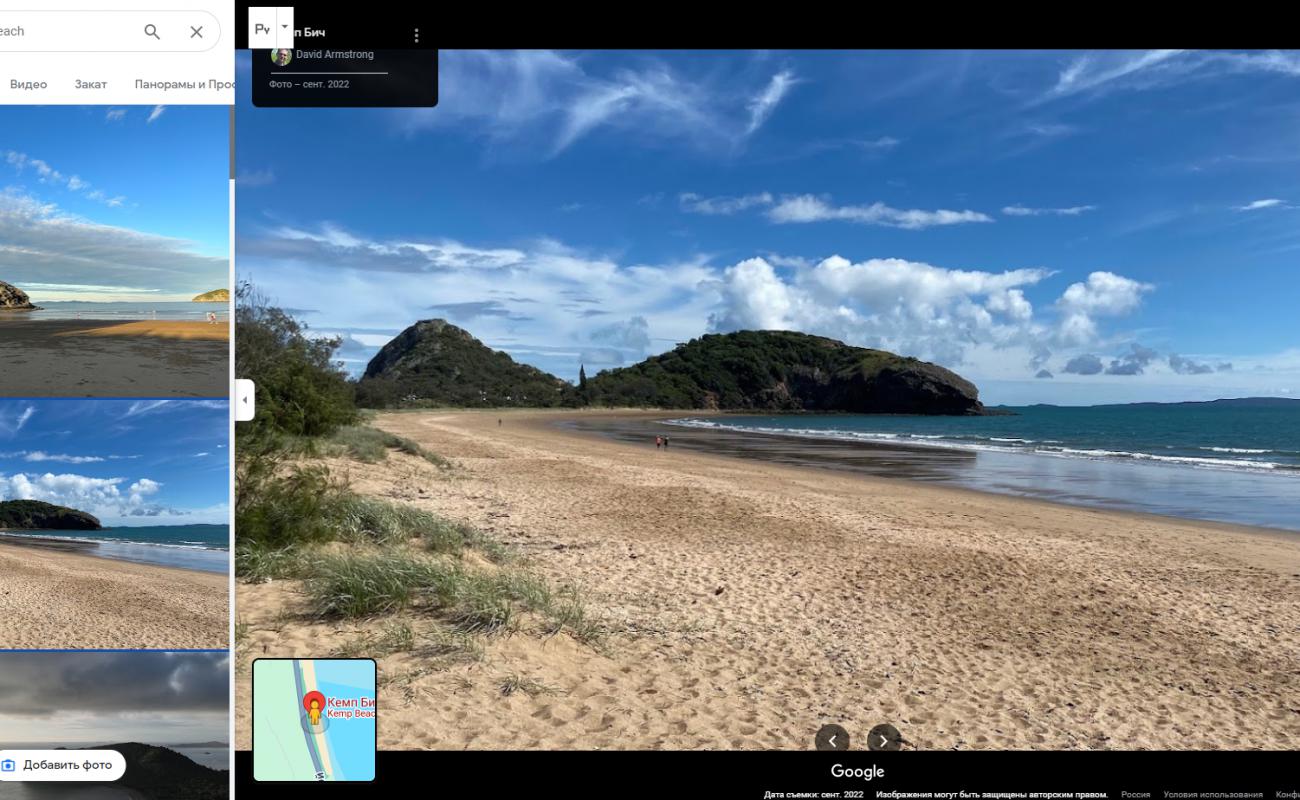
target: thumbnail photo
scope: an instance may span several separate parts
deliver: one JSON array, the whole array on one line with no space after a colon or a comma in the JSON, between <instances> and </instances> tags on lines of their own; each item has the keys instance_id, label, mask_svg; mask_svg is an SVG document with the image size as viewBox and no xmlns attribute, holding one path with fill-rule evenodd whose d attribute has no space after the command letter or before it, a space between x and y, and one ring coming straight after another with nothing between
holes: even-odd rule
<instances>
[{"instance_id":1,"label":"thumbnail photo","mask_svg":"<svg viewBox=\"0 0 1300 800\"><path fill-rule=\"evenodd\" d=\"M1242 62L1179 52L1158 72L1119 54L440 52L440 104L426 109L260 109L238 98L236 375L257 382L257 417L236 427L236 746L252 746L254 662L260 659L371 658L377 662L380 749L814 749L825 726L839 725L855 750L882 724L901 750L1297 749L1300 739L1300 369L1293 317L1298 173L1277 142L1294 135L1295 79ZM1248 96L1252 125L1243 127L1233 105Z\"/></svg>"},{"instance_id":2,"label":"thumbnail photo","mask_svg":"<svg viewBox=\"0 0 1300 800\"><path fill-rule=\"evenodd\" d=\"M0 773L0 798L7 800L57 800L61 798L91 798L107 800L219 800L229 796L230 749L228 739L228 652L170 652L164 651L82 652L0 652L0 697L6 698L0 713L0 752L22 750L117 751L125 762L125 772L116 780L101 782L22 781L24 755L11 753L13 769Z\"/></svg>"},{"instance_id":3,"label":"thumbnail photo","mask_svg":"<svg viewBox=\"0 0 1300 800\"><path fill-rule=\"evenodd\" d=\"M42 399L0 399L0 572L4 593L0 598L0 649L51 648L219 648L229 642L229 505L228 400L151 400L46 398Z\"/></svg>"},{"instance_id":4,"label":"thumbnail photo","mask_svg":"<svg viewBox=\"0 0 1300 800\"><path fill-rule=\"evenodd\" d=\"M225 395L228 383L229 309L228 109L221 107L6 107L0 108L0 363L0 396L96 396L173 397Z\"/></svg>"}]
</instances>

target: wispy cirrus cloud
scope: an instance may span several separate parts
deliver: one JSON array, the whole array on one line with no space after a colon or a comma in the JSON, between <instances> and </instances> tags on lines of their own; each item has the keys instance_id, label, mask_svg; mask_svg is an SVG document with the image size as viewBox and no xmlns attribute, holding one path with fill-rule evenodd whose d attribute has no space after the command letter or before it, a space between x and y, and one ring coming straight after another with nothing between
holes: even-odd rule
<instances>
[{"instance_id":1,"label":"wispy cirrus cloud","mask_svg":"<svg viewBox=\"0 0 1300 800\"><path fill-rule=\"evenodd\" d=\"M4 409L0 409L0 435L12 436L19 433L36 412L35 406L27 405L15 413L7 413Z\"/></svg>"},{"instance_id":2,"label":"wispy cirrus cloud","mask_svg":"<svg viewBox=\"0 0 1300 800\"><path fill-rule=\"evenodd\" d=\"M558 156L576 143L602 131L618 132L637 142L680 141L703 149L737 148L764 126L799 81L791 69L778 70L757 85L748 73L695 75L666 60L643 59L634 64L598 70L594 64L576 55L542 50L506 51L450 50L441 55L439 66L442 92L438 109L406 109L394 113L399 129L409 134L454 125L473 127L494 149L508 148L545 157Z\"/></svg>"},{"instance_id":3,"label":"wispy cirrus cloud","mask_svg":"<svg viewBox=\"0 0 1300 800\"><path fill-rule=\"evenodd\" d=\"M679 195L680 206L685 212L707 215L732 215L752 208L772 205L774 197L766 192L735 196L706 197L690 192Z\"/></svg>"},{"instance_id":4,"label":"wispy cirrus cloud","mask_svg":"<svg viewBox=\"0 0 1300 800\"><path fill-rule=\"evenodd\" d=\"M766 88L749 102L750 119L746 131L747 135L752 134L764 124L797 81L792 71L785 70L773 75Z\"/></svg>"},{"instance_id":5,"label":"wispy cirrus cloud","mask_svg":"<svg viewBox=\"0 0 1300 800\"><path fill-rule=\"evenodd\" d=\"M1095 205L1082 205L1066 207L1048 208L1041 208L1027 207L1020 205L1013 205L1002 208L1002 214L1009 216L1077 216L1097 209Z\"/></svg>"},{"instance_id":6,"label":"wispy cirrus cloud","mask_svg":"<svg viewBox=\"0 0 1300 800\"><path fill-rule=\"evenodd\" d=\"M1054 84L1032 102L1041 103L1078 95L1094 95L1116 90L1142 90L1160 88L1184 81L1209 75L1224 75L1254 73L1269 73L1300 78L1300 52L1276 50L1256 52L1164 49L1160 50L1091 52L1071 56L1058 72Z\"/></svg>"}]
</instances>

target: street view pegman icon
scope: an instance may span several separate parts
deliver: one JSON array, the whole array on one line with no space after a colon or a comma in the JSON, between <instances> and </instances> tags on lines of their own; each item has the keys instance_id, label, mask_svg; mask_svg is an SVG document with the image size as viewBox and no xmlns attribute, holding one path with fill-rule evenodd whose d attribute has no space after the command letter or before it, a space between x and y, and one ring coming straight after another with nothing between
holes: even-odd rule
<instances>
[{"instance_id":1,"label":"street view pegman icon","mask_svg":"<svg viewBox=\"0 0 1300 800\"><path fill-rule=\"evenodd\" d=\"M316 726L320 724L320 720L321 712L325 703L325 699L322 693L318 691L312 691L305 694L303 698L303 705L308 714L310 724Z\"/></svg>"}]
</instances>

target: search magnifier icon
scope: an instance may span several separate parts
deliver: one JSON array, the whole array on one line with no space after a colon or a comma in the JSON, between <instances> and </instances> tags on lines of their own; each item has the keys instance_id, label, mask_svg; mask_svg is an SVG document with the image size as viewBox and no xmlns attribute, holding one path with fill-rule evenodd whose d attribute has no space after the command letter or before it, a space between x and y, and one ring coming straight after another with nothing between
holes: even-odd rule
<instances>
[{"instance_id":1,"label":"search magnifier icon","mask_svg":"<svg viewBox=\"0 0 1300 800\"><path fill-rule=\"evenodd\" d=\"M158 35L156 25L152 24L146 24L144 27L144 32L146 36L150 36L156 39L160 40L160 37Z\"/></svg>"}]
</instances>

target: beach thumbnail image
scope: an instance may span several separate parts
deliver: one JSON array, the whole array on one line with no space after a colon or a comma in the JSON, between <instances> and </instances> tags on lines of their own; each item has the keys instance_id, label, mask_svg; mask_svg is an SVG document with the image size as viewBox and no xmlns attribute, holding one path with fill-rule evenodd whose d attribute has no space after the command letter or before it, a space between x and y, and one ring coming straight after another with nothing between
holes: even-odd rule
<instances>
[{"instance_id":1,"label":"beach thumbnail image","mask_svg":"<svg viewBox=\"0 0 1300 800\"><path fill-rule=\"evenodd\" d=\"M377 666L380 750L811 750L834 724L861 750L881 724L907 750L1294 750L1300 747L1300 357L1294 319L1299 163L1273 145L1294 132L1296 80L1227 54L1161 53L1159 71L1130 53L669 53L439 51L440 103L433 109L257 109L238 97L235 374L257 383L257 417L236 427L236 747L253 745L253 683L259 659L373 658ZM1247 98L1253 126L1242 127L1231 98ZM1268 170L1222 153L1277 157ZM350 155L319 170L322 153Z\"/></svg>"},{"instance_id":2,"label":"beach thumbnail image","mask_svg":"<svg viewBox=\"0 0 1300 800\"><path fill-rule=\"evenodd\" d=\"M227 652L112 651L0 652L0 753L14 760L14 772L0 775L0 800L218 800L229 796L229 657ZM22 781L23 750L68 750L72 756L83 750L111 750L122 754L126 769L120 778L110 782L79 782Z\"/></svg>"},{"instance_id":3,"label":"beach thumbnail image","mask_svg":"<svg viewBox=\"0 0 1300 800\"><path fill-rule=\"evenodd\" d=\"M97 396L164 397L215 396L227 393L229 332L229 269L228 110L217 106L95 107L6 107L0 108L0 363L0 396Z\"/></svg>"},{"instance_id":4,"label":"beach thumbnail image","mask_svg":"<svg viewBox=\"0 0 1300 800\"><path fill-rule=\"evenodd\" d=\"M228 402L224 400L0 399L0 629L0 648L216 648L228 642L229 501Z\"/></svg>"}]
</instances>

